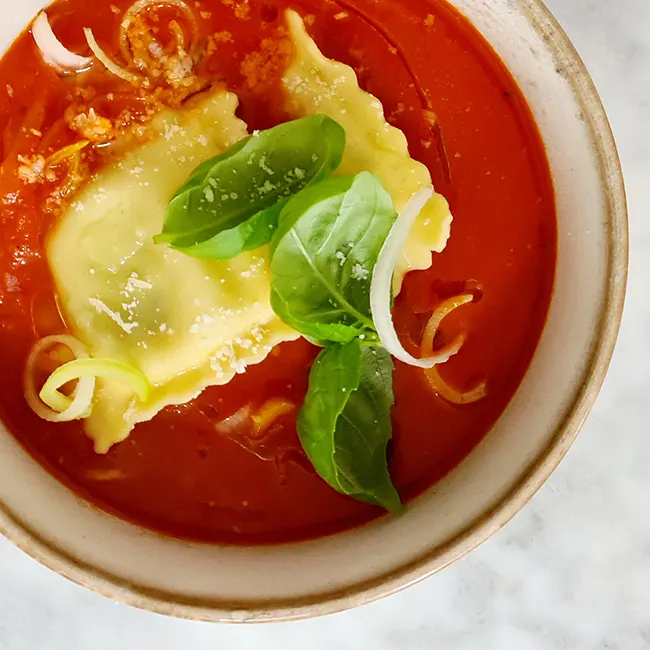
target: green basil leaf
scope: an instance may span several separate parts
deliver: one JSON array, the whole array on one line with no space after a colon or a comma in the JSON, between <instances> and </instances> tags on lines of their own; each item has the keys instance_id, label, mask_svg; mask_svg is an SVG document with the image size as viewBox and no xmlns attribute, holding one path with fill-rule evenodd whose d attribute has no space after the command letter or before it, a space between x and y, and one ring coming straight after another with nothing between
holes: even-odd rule
<instances>
[{"instance_id":1,"label":"green basil leaf","mask_svg":"<svg viewBox=\"0 0 650 650\"><path fill-rule=\"evenodd\" d=\"M189 247L173 246L178 250L194 257L205 259L229 259L245 251L254 250L269 243L277 226L280 212L285 202L282 202L259 212L236 227L220 232L212 238Z\"/></svg>"},{"instance_id":2,"label":"green basil leaf","mask_svg":"<svg viewBox=\"0 0 650 650\"><path fill-rule=\"evenodd\" d=\"M168 207L162 232L153 239L158 243L167 243L191 255L214 258L227 258L269 242L277 223L277 216L284 202L307 185L327 177L340 163L345 143L345 132L335 121L325 115L315 115L286 123L246 138L221 155L199 165L172 199Z\"/></svg>"},{"instance_id":3,"label":"green basil leaf","mask_svg":"<svg viewBox=\"0 0 650 650\"><path fill-rule=\"evenodd\" d=\"M369 340L377 340L371 315L369 297L372 275L379 252L397 216L390 195L372 174L363 171L358 176L329 179L306 188L287 202L280 215L279 224L271 242L271 305L282 320L303 334L316 340L346 343L360 335Z\"/></svg>"},{"instance_id":4,"label":"green basil leaf","mask_svg":"<svg viewBox=\"0 0 650 650\"><path fill-rule=\"evenodd\" d=\"M327 483L337 491L365 502L381 506L392 512L399 512L402 508L400 499L393 485L387 468L386 449L392 434L390 411L393 403L392 380L393 364L390 354L380 347L363 345L357 340L345 345L332 345L321 352L311 371L308 392L298 417L298 432L302 446L317 472Z\"/></svg>"}]
</instances>

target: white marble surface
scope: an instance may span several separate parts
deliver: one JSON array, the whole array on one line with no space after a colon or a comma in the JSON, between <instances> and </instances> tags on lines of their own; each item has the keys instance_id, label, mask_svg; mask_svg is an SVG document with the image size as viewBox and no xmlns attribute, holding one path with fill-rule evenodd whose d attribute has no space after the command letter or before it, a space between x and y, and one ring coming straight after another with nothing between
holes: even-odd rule
<instances>
[{"instance_id":1,"label":"white marble surface","mask_svg":"<svg viewBox=\"0 0 650 650\"><path fill-rule=\"evenodd\" d=\"M643 0L547 0L583 56L601 92L616 133L626 174L631 215L631 274L626 314L620 342L603 393L580 437L563 464L529 506L498 535L462 561L416 587L367 607L316 621L253 627L228 627L171 620L111 603L45 570L0 538L0 650L175 650L303 648L314 650L426 650L641 650L650 648L650 345L650 170L650 2Z\"/></svg>"}]
</instances>

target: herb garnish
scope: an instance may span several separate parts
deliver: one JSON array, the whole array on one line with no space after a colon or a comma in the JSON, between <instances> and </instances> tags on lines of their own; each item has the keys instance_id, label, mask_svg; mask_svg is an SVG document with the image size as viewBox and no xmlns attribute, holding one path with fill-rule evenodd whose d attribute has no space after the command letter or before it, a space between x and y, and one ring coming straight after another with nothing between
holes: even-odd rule
<instances>
[{"instance_id":1,"label":"herb garnish","mask_svg":"<svg viewBox=\"0 0 650 650\"><path fill-rule=\"evenodd\" d=\"M224 153L199 165L181 188L176 192L167 209L163 230L155 239L156 243L166 243L192 256L210 259L228 259L244 251L252 250L269 242L275 229L279 212L284 202L305 187L328 177L340 164L345 144L345 132L337 122L324 115L315 115L292 121L247 137Z\"/></svg>"},{"instance_id":2,"label":"herb garnish","mask_svg":"<svg viewBox=\"0 0 650 650\"><path fill-rule=\"evenodd\" d=\"M377 258L397 216L391 197L376 177L367 172L340 178L327 178L341 162L345 141L345 132L333 119L321 115L300 119L248 137L227 152L199 166L170 202L162 233L155 238L193 256L222 260L271 242L271 305L280 318L306 337L324 346L312 369L308 392L297 419L300 442L319 475L336 491L398 513L402 506L387 469L386 448L392 434L390 411L393 403L392 379L393 363L390 354L380 345L370 308L370 286Z\"/></svg>"},{"instance_id":3,"label":"herb garnish","mask_svg":"<svg viewBox=\"0 0 650 650\"><path fill-rule=\"evenodd\" d=\"M371 278L379 252L397 216L390 196L375 177L366 171L354 176L330 179L309 187L293 197L281 210L279 226L271 242L271 305L282 320L306 336L323 341L346 343L361 335L367 340L376 340L369 299Z\"/></svg>"}]
</instances>

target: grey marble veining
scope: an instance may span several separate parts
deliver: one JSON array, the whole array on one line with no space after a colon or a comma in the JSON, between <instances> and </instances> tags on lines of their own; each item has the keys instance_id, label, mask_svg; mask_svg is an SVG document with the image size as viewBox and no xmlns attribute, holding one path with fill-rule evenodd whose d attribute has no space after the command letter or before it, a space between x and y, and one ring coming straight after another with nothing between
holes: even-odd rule
<instances>
[{"instance_id":1,"label":"grey marble veining","mask_svg":"<svg viewBox=\"0 0 650 650\"><path fill-rule=\"evenodd\" d=\"M425 650L650 650L650 263L650 2L646 0L547 0L574 41L598 85L611 118L625 167L631 215L631 272L628 301L621 339L603 393L580 437L557 472L526 509L501 532L467 558L414 588L361 609L314 621L247 628L224 627L172 620L117 605L58 578L0 539L0 650L93 650L136 649L177 650L303 648L314 650Z\"/></svg>"}]
</instances>

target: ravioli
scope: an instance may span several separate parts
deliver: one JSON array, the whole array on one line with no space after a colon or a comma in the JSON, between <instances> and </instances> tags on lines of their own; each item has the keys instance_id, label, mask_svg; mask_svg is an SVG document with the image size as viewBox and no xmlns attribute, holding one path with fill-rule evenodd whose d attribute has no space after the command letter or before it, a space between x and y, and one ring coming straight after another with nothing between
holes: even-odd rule
<instances>
[{"instance_id":1,"label":"ravioli","mask_svg":"<svg viewBox=\"0 0 650 650\"><path fill-rule=\"evenodd\" d=\"M297 117L318 113L327 115L338 122L346 131L346 146L342 162L337 171L337 175L352 175L366 170L376 175L391 195L397 211L401 211L413 194L431 184L431 177L426 167L410 157L406 138L400 130L390 125L385 119L380 101L360 88L355 72L348 65L325 58L307 32L301 17L294 10L287 10L286 17L295 52L294 59L284 75L283 82L287 94L290 113ZM435 194L419 215L410 233L403 256L398 262L394 277L394 291L398 292L407 271L428 269L432 263L432 252L442 252L449 237L452 218L447 202L441 195Z\"/></svg>"},{"instance_id":2,"label":"ravioli","mask_svg":"<svg viewBox=\"0 0 650 650\"><path fill-rule=\"evenodd\" d=\"M225 261L202 261L151 241L161 229L166 207L172 195L199 163L224 151L246 135L246 125L234 115L238 100L232 93L218 92L186 112L168 111L156 118L153 126L157 135L152 140L95 176L63 217L48 242L47 253L65 315L76 336L86 343L95 357L120 360L142 370L153 388L149 401L141 404L126 386L113 381L103 381L96 392L92 413L85 421L85 429L100 454L127 436L135 424L149 419L167 405L185 403L210 385L224 384L249 365L263 360L275 344L299 337L276 317L269 303L270 287L266 248Z\"/></svg>"}]
</instances>

